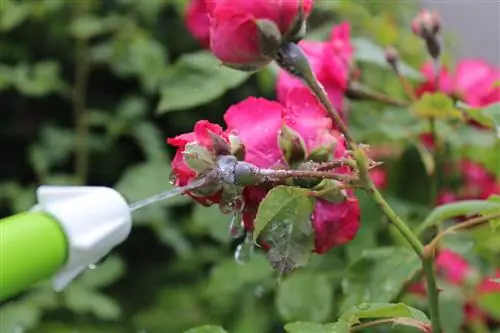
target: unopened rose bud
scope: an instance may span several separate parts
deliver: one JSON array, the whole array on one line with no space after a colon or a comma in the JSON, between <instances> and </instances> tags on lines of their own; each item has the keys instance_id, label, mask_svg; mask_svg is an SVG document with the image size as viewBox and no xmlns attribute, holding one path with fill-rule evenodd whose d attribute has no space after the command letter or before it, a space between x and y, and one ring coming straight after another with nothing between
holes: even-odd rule
<instances>
[{"instance_id":1,"label":"unopened rose bud","mask_svg":"<svg viewBox=\"0 0 500 333\"><path fill-rule=\"evenodd\" d=\"M284 158L288 165L292 166L298 162L304 161L306 156L306 148L305 143L303 139L300 134L295 131L287 126L282 126L279 137L279 145Z\"/></svg>"},{"instance_id":2,"label":"unopened rose bud","mask_svg":"<svg viewBox=\"0 0 500 333\"><path fill-rule=\"evenodd\" d=\"M395 72L399 72L398 63L399 65L400 56L399 58L399 53L396 48L395 48L391 46L385 49L385 55L386 61L391 67Z\"/></svg>"},{"instance_id":3,"label":"unopened rose bud","mask_svg":"<svg viewBox=\"0 0 500 333\"><path fill-rule=\"evenodd\" d=\"M245 147L241 140L237 135L231 134L227 136L230 143L230 154L236 157L238 160L243 161L245 158Z\"/></svg>"},{"instance_id":4,"label":"unopened rose bud","mask_svg":"<svg viewBox=\"0 0 500 333\"><path fill-rule=\"evenodd\" d=\"M305 22L312 11L313 0L261 1L228 1L206 0L208 15L210 19L210 33L211 49L215 56L221 60L224 65L235 69L252 71L257 70L271 62L283 43L296 42L303 34Z\"/></svg>"},{"instance_id":5,"label":"unopened rose bud","mask_svg":"<svg viewBox=\"0 0 500 333\"><path fill-rule=\"evenodd\" d=\"M201 173L205 172L211 169L215 166L214 156L204 147L200 145L195 142L191 142L186 144L185 149L183 152L184 158L185 163L194 171Z\"/></svg>"},{"instance_id":6,"label":"unopened rose bud","mask_svg":"<svg viewBox=\"0 0 500 333\"><path fill-rule=\"evenodd\" d=\"M412 24L412 29L414 33L423 38L428 38L436 35L440 32L441 28L441 19L438 13L424 9L413 19Z\"/></svg>"},{"instance_id":7,"label":"unopened rose bud","mask_svg":"<svg viewBox=\"0 0 500 333\"><path fill-rule=\"evenodd\" d=\"M208 134L212 141L212 149L215 153L217 155L226 155L230 154L231 147L230 146L228 142L222 137L210 131L207 131Z\"/></svg>"},{"instance_id":8,"label":"unopened rose bud","mask_svg":"<svg viewBox=\"0 0 500 333\"><path fill-rule=\"evenodd\" d=\"M436 12L432 12L424 9L416 16L412 22L412 28L413 32L425 40L426 46L429 53L433 59L439 59L441 52L441 44L438 38L438 35L441 29L441 18Z\"/></svg>"}]
</instances>

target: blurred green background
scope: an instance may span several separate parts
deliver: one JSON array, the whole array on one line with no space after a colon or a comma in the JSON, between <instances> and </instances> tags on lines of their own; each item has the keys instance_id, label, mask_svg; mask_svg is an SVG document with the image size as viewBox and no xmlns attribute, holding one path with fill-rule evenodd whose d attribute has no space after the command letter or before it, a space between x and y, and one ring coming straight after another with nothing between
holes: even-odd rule
<instances>
[{"instance_id":1,"label":"blurred green background","mask_svg":"<svg viewBox=\"0 0 500 333\"><path fill-rule=\"evenodd\" d=\"M0 136L2 151L0 167L0 217L28 210L35 202L35 188L42 184L83 184L113 186L132 201L169 189L169 162L173 152L164 139L190 130L198 118L221 123L224 111L232 104L252 95L274 98L274 69L251 76L220 67L215 59L200 47L186 29L183 20L186 0L83 0L75 1L53 0L10 1L0 0ZM401 286L420 268L418 260L391 229L375 207L360 194L363 211L363 227L353 242L322 257L316 256L311 265L278 285L269 265L260 254L243 266L234 263L233 253L240 240L232 240L227 232L230 216L222 215L216 207L204 208L181 196L144 210L135 215L132 235L98 266L86 272L61 293L52 292L49 283L41 285L0 306L0 332L70 333L131 332L137 333L180 332L201 324L222 324L230 333L283 332L283 323L296 320L333 321L343 306L369 300L382 302L396 299ZM310 23L310 38L323 39L334 24L348 19L351 23L359 64L363 71L363 82L377 90L402 99L404 94L397 80L384 63L383 46L396 45L407 63L405 74L412 80L419 80L417 69L425 57L422 43L410 33L409 22L416 13L411 1L360 1L352 2L318 1ZM369 143L392 142L404 147L423 129L399 109L372 103L353 102L351 126L358 138ZM412 159L388 164L394 184L388 191L390 200L401 214L411 221L418 221L428 212L425 167L410 153ZM461 299L452 299L447 307L456 329L461 317ZM399 176L402 170L413 175L411 179ZM468 241L462 238L455 243L463 245ZM464 144L457 135L457 145Z\"/></svg>"}]
</instances>

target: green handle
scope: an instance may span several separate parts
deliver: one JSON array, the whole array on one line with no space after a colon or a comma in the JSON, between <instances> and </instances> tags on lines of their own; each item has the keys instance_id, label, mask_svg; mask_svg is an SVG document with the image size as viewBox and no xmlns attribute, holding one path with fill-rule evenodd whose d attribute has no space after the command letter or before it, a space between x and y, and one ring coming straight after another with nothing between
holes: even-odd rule
<instances>
[{"instance_id":1,"label":"green handle","mask_svg":"<svg viewBox=\"0 0 500 333\"><path fill-rule=\"evenodd\" d=\"M0 220L0 302L31 287L35 283L48 279L53 275L64 265L67 258L67 239L57 220L45 213L37 212L29 212L8 217Z\"/></svg>"}]
</instances>

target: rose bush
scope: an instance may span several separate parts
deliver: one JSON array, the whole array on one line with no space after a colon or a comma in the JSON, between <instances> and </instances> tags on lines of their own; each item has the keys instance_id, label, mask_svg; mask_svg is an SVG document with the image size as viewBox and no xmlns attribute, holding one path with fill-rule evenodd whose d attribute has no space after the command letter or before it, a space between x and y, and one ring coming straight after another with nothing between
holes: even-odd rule
<instances>
[{"instance_id":1,"label":"rose bush","mask_svg":"<svg viewBox=\"0 0 500 333\"><path fill-rule=\"evenodd\" d=\"M43 284L0 303L0 332L100 332L276 333L407 331L455 333L462 332L498 333L500 294L498 290L500 199L499 193L500 166L498 68L477 58L462 59L452 68L446 40L447 26L438 13L425 10L419 13L411 1L315 1L309 1L194 0L190 1L4 1L0 15L0 99L2 103L1 139L6 144L0 166L0 212L4 216L29 210L35 203L35 191L38 184L114 186L132 205L159 192L168 201L134 211L132 235L99 264L92 266L59 294Z\"/></svg>"}]
</instances>

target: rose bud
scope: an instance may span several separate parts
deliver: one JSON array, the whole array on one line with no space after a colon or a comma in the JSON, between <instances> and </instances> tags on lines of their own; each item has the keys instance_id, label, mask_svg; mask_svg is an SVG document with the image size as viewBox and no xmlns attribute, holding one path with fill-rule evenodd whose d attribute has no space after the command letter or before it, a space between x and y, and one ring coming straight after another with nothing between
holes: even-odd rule
<instances>
[{"instance_id":1,"label":"rose bud","mask_svg":"<svg viewBox=\"0 0 500 333\"><path fill-rule=\"evenodd\" d=\"M305 22L312 9L313 0L291 0L278 2L269 0L252 1L248 0L206 0L210 23L211 49L215 56L221 60L225 66L237 69L253 71L265 66L273 59L283 43L298 41L305 30Z\"/></svg>"}]
</instances>

